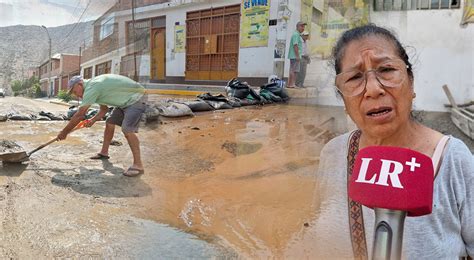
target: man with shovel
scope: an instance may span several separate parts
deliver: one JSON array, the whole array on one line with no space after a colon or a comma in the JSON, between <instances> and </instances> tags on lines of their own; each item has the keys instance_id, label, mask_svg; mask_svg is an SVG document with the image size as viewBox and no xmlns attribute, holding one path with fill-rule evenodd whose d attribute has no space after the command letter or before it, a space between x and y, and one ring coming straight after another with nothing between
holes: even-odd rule
<instances>
[{"instance_id":1,"label":"man with shovel","mask_svg":"<svg viewBox=\"0 0 474 260\"><path fill-rule=\"evenodd\" d=\"M145 111L146 107L146 97L144 87L138 83L124 76L112 74L104 74L89 80L85 80L80 76L75 76L70 79L68 85L69 92L82 100L80 107L63 130L56 136L60 140L64 140L71 131L83 120L90 106L96 104L100 104L100 110L94 117L90 119L86 125L88 127L92 126L95 122L100 120L107 114L109 105L115 108L106 122L103 144L100 152L90 159L109 159L109 147L114 135L116 125L121 126L124 134L127 140L133 155L133 164L122 174L129 177L134 177L144 173L144 168L141 160L139 139L136 133L138 133L138 126L142 115Z\"/></svg>"}]
</instances>

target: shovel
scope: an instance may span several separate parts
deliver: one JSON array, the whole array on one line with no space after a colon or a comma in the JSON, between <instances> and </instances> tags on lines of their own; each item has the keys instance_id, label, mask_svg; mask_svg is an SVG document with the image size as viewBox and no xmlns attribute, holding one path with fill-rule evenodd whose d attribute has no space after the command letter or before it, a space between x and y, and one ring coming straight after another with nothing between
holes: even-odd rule
<instances>
[{"instance_id":1,"label":"shovel","mask_svg":"<svg viewBox=\"0 0 474 260\"><path fill-rule=\"evenodd\" d=\"M28 161L30 156L34 153L57 141L59 141L57 137L41 145L28 153L24 151L9 153L4 154L0 155L0 161L1 161L8 163L19 163L23 162ZM70 132L72 132L85 127L89 120L83 120Z\"/></svg>"}]
</instances>

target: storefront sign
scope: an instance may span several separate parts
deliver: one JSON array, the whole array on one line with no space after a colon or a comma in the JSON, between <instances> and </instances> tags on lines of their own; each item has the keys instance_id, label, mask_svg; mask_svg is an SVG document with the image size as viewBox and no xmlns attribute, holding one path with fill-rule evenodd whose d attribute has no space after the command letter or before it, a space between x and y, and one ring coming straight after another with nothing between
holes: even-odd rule
<instances>
[{"instance_id":1,"label":"storefront sign","mask_svg":"<svg viewBox=\"0 0 474 260\"><path fill-rule=\"evenodd\" d=\"M269 26L269 14L270 0L242 0L241 29L240 48L255 47L259 47L268 46Z\"/></svg>"},{"instance_id":2,"label":"storefront sign","mask_svg":"<svg viewBox=\"0 0 474 260\"><path fill-rule=\"evenodd\" d=\"M175 25L175 43L174 52L177 53L184 53L185 51L186 32L185 26L183 25Z\"/></svg>"},{"instance_id":3,"label":"storefront sign","mask_svg":"<svg viewBox=\"0 0 474 260\"><path fill-rule=\"evenodd\" d=\"M463 16L461 24L474 23L474 0L466 0L464 8Z\"/></svg>"},{"instance_id":4,"label":"storefront sign","mask_svg":"<svg viewBox=\"0 0 474 260\"><path fill-rule=\"evenodd\" d=\"M310 44L311 54L319 57L325 59L329 58L331 53L332 48L342 32L355 27L367 24L369 21L369 0L356 0L349 3L338 0L314 0L315 4L322 8L317 16L321 18L318 24L312 23Z\"/></svg>"}]
</instances>

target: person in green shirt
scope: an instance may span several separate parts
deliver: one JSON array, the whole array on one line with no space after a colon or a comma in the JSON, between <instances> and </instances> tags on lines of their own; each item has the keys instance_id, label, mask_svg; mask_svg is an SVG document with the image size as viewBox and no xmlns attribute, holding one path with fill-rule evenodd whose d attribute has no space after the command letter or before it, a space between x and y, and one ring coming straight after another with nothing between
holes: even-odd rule
<instances>
[{"instance_id":1,"label":"person in green shirt","mask_svg":"<svg viewBox=\"0 0 474 260\"><path fill-rule=\"evenodd\" d=\"M288 59L290 59L290 66L289 77L288 88L296 88L295 84L297 75L300 70L300 63L302 55L303 43L302 39L301 34L305 29L306 23L301 21L296 24L296 31L292 35L290 42L290 45L288 53Z\"/></svg>"},{"instance_id":2,"label":"person in green shirt","mask_svg":"<svg viewBox=\"0 0 474 260\"><path fill-rule=\"evenodd\" d=\"M71 131L83 120L90 106L94 104L100 105L100 110L95 116L87 121L86 126L90 127L97 121L101 120L109 110L109 106L114 108L106 123L102 148L100 152L90 159L109 159L109 147L114 135L115 126L120 125L127 140L133 155L133 164L124 172L124 176L133 177L144 173L144 168L141 159L139 138L137 137L139 121L146 108L146 99L145 90L143 86L127 77L113 74L104 74L89 80L85 80L80 76L75 76L70 79L68 84L69 92L82 99L81 105L70 121L58 135L58 140L64 140Z\"/></svg>"}]
</instances>

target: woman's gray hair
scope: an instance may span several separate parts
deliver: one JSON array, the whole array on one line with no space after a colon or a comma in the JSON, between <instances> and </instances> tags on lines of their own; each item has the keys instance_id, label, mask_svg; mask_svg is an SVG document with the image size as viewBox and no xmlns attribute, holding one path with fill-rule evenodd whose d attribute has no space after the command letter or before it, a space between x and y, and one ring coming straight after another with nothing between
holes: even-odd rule
<instances>
[{"instance_id":1,"label":"woman's gray hair","mask_svg":"<svg viewBox=\"0 0 474 260\"><path fill-rule=\"evenodd\" d=\"M374 24L369 24L362 26L353 28L344 32L338 40L332 51L331 59L329 63L331 67L333 66L337 76L341 71L341 64L344 54L346 48L352 41L359 40L366 37L371 36L380 36L393 43L396 48L398 57L402 59L407 66L407 72L409 77L412 82L414 78L413 72L412 65L409 60L409 58L405 49L397 38L394 33L382 27L380 27ZM337 91L340 96L342 94Z\"/></svg>"}]
</instances>

